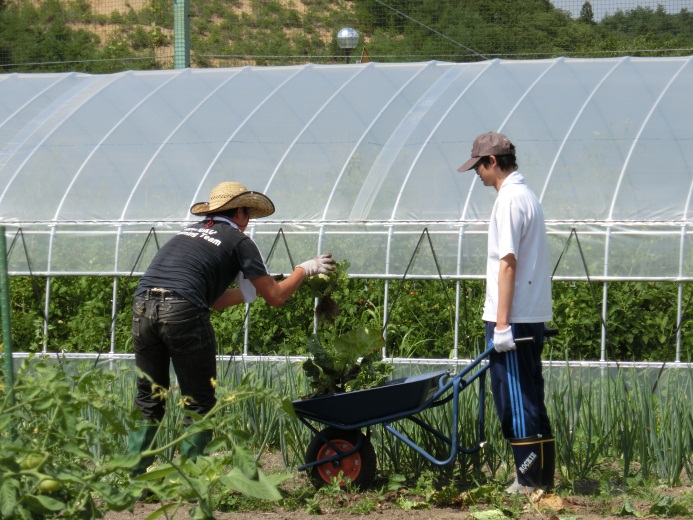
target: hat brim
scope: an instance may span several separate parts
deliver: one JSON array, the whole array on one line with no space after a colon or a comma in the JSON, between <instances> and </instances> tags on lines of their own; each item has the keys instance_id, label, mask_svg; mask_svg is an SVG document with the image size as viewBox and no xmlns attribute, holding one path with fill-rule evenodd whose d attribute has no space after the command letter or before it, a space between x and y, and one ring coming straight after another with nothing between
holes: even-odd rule
<instances>
[{"instance_id":1,"label":"hat brim","mask_svg":"<svg viewBox=\"0 0 693 520\"><path fill-rule=\"evenodd\" d=\"M456 170L459 172L465 172L470 170L474 168L482 158L483 157L472 157L467 161L460 167Z\"/></svg>"},{"instance_id":2,"label":"hat brim","mask_svg":"<svg viewBox=\"0 0 693 520\"><path fill-rule=\"evenodd\" d=\"M268 216L275 212L275 207L271 200L263 194L256 192L249 191L240 194L232 198L227 202L218 208L211 209L209 202L202 202L194 204L189 211L194 215L203 216L213 213L218 213L234 208L245 207L249 208L249 218L260 218Z\"/></svg>"}]
</instances>

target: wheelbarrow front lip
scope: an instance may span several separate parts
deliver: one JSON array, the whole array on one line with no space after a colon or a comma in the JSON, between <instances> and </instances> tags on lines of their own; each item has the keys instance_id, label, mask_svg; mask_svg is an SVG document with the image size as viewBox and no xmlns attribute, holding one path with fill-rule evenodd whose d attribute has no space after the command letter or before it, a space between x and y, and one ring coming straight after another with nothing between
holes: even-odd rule
<instances>
[{"instance_id":1,"label":"wheelbarrow front lip","mask_svg":"<svg viewBox=\"0 0 693 520\"><path fill-rule=\"evenodd\" d=\"M298 416L342 429L354 429L390 420L394 417L406 416L426 407L429 402L441 387L441 380L446 380L449 376L449 371L438 371L389 381L378 387L342 393L322 395L302 400L293 401L294 410Z\"/></svg>"}]
</instances>

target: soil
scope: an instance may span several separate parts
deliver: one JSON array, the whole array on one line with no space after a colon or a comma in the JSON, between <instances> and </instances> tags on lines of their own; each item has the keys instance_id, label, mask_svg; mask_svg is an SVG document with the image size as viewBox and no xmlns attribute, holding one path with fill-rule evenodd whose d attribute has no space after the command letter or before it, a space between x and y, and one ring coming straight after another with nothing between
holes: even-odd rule
<instances>
[{"instance_id":1,"label":"soil","mask_svg":"<svg viewBox=\"0 0 693 520\"><path fill-rule=\"evenodd\" d=\"M352 494L344 493L339 498L319 497L320 515L333 520L352 520L359 516L368 516L376 520L454 520L474 519L481 520L498 520L511 517L515 520L548 520L571 519L590 520L605 519L622 520L624 516L648 518L666 517L672 519L693 517L693 484L687 481L685 486L673 488L660 487L647 491L648 498L640 499L617 490L608 496L599 493L599 482L586 483L580 494L545 494L541 490L531 495L507 496L501 500L495 499L492 504L487 503L473 504L462 495L451 506L416 509L403 509L396 503L396 493L373 494L375 493ZM214 518L221 520L248 520L252 519L281 520L314 520L317 515L304 509L290 511L278 508L270 511L218 512ZM104 516L105 520L136 520L145 519L160 508L161 504L139 502L133 511L109 512ZM688 505L688 515L664 514L656 515L649 513L654 502L667 497L673 498L673 503ZM263 457L262 469L266 473L285 471L279 455L271 454ZM281 485L282 489L289 491L295 488L310 488L305 473L294 472L294 477ZM353 509L364 497L378 503L376 509L366 514L354 513ZM192 520L186 505L161 517L176 520Z\"/></svg>"},{"instance_id":2,"label":"soil","mask_svg":"<svg viewBox=\"0 0 693 520\"><path fill-rule=\"evenodd\" d=\"M364 515L336 510L323 510L320 515L335 520L352 520L358 516L371 516L375 520L409 520L416 519L439 520L461 520L465 519L496 520L506 517L518 520L546 520L571 519L590 520L605 519L622 520L624 516L636 516L636 513L619 512L625 501L616 499L607 505L600 499L578 496L545 495L534 502L531 497L521 497L520 504L521 513L513 514L517 505L509 505L508 509L502 510L492 506L473 508L465 507L435 507L430 509L412 510L400 509L391 503L383 502L376 510ZM246 520L255 519L278 520L314 520L317 515L304 510L289 511L278 509L274 511L228 512L221 512L215 515L216 520ZM138 520L146 518L159 508L160 504L148 504L138 503L133 512L110 512L104 516L106 520ZM631 511L638 511L637 517L657 518L657 515L647 514L652 503L644 502L633 502ZM169 518L177 520L188 520L192 518L188 513L186 507L182 508ZM671 519L692 517L691 516L666 516ZM359 501L356 496L353 501ZM679 494L674 490L673 495Z\"/></svg>"}]
</instances>

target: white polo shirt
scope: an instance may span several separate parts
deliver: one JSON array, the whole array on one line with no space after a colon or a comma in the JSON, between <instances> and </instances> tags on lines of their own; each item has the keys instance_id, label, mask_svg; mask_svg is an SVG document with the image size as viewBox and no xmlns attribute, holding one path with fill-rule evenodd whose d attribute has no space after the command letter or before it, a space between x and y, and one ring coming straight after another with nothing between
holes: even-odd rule
<instances>
[{"instance_id":1,"label":"white polo shirt","mask_svg":"<svg viewBox=\"0 0 693 520\"><path fill-rule=\"evenodd\" d=\"M504 180L493 207L488 232L488 251L486 285L486 297L482 319L491 322L497 322L498 294L498 278L500 258L512 253L517 261L515 287L510 319L510 323L538 323L550 321L552 317L552 300L547 238L543 212L537 197L529 188L519 171L515 171Z\"/></svg>"}]
</instances>

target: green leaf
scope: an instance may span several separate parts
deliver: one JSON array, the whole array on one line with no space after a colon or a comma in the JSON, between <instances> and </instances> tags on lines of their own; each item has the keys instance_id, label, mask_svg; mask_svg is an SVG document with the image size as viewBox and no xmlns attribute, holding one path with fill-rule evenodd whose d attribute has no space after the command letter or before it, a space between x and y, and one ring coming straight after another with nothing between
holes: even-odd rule
<instances>
[{"instance_id":1,"label":"green leaf","mask_svg":"<svg viewBox=\"0 0 693 520\"><path fill-rule=\"evenodd\" d=\"M501 510L492 510L482 511L476 512L472 512L469 517L479 520L501 520L507 517L505 515Z\"/></svg>"},{"instance_id":2,"label":"green leaf","mask_svg":"<svg viewBox=\"0 0 693 520\"><path fill-rule=\"evenodd\" d=\"M17 505L17 490L18 484L15 480L5 479L0 474L0 516L3 518L9 518L13 516L13 513Z\"/></svg>"},{"instance_id":3,"label":"green leaf","mask_svg":"<svg viewBox=\"0 0 693 520\"><path fill-rule=\"evenodd\" d=\"M237 467L248 479L257 480L258 476L258 465L253 454L242 446L236 446L234 452L234 459Z\"/></svg>"},{"instance_id":4,"label":"green leaf","mask_svg":"<svg viewBox=\"0 0 693 520\"><path fill-rule=\"evenodd\" d=\"M132 468L139 463L141 458L140 454L114 454L113 458L106 463L103 467L110 470L119 469L128 469Z\"/></svg>"},{"instance_id":5,"label":"green leaf","mask_svg":"<svg viewBox=\"0 0 693 520\"><path fill-rule=\"evenodd\" d=\"M141 481L147 481L161 479L165 478L173 473L177 473L179 471L170 465L165 465L153 470L137 476L134 480Z\"/></svg>"},{"instance_id":6,"label":"green leaf","mask_svg":"<svg viewBox=\"0 0 693 520\"><path fill-rule=\"evenodd\" d=\"M153 520L165 514L167 518L169 517L167 513L170 511L178 508L180 505L174 502L169 504L165 505L151 513L150 515L145 518L145 520Z\"/></svg>"},{"instance_id":7,"label":"green leaf","mask_svg":"<svg viewBox=\"0 0 693 520\"><path fill-rule=\"evenodd\" d=\"M116 511L122 511L132 506L137 500L137 496L134 496L126 491L121 491L118 487L102 482L92 484L92 489L97 492L99 497L108 505L109 510Z\"/></svg>"},{"instance_id":8,"label":"green leaf","mask_svg":"<svg viewBox=\"0 0 693 520\"><path fill-rule=\"evenodd\" d=\"M487 499L493 495L495 491L493 486L489 485L483 485L468 491L467 495L470 499L477 503L482 500Z\"/></svg>"},{"instance_id":9,"label":"green leaf","mask_svg":"<svg viewBox=\"0 0 693 520\"><path fill-rule=\"evenodd\" d=\"M649 508L649 514L660 516L690 516L690 512L686 506L674 501L673 497L668 496L661 498Z\"/></svg>"},{"instance_id":10,"label":"green leaf","mask_svg":"<svg viewBox=\"0 0 693 520\"><path fill-rule=\"evenodd\" d=\"M336 358L335 365L344 367L348 364L356 362L360 357L366 356L381 349L383 344L382 334L378 330L363 328L356 328L336 338L334 342L334 349L336 352Z\"/></svg>"},{"instance_id":11,"label":"green leaf","mask_svg":"<svg viewBox=\"0 0 693 520\"><path fill-rule=\"evenodd\" d=\"M286 397L283 397L281 403L282 401L282 407L286 413L290 415L292 417L296 417L296 414L294 408L292 404L292 400Z\"/></svg>"},{"instance_id":12,"label":"green leaf","mask_svg":"<svg viewBox=\"0 0 693 520\"><path fill-rule=\"evenodd\" d=\"M30 494L23 498L29 509L40 514L47 514L53 512L65 510L65 503L51 497L42 495L32 495Z\"/></svg>"},{"instance_id":13,"label":"green leaf","mask_svg":"<svg viewBox=\"0 0 693 520\"><path fill-rule=\"evenodd\" d=\"M251 480L238 468L233 468L227 475L223 475L220 479L221 483L228 488L239 492L245 495L260 499L276 501L281 499L282 497L276 486L262 472L258 471L258 476L257 480Z\"/></svg>"},{"instance_id":14,"label":"green leaf","mask_svg":"<svg viewBox=\"0 0 693 520\"><path fill-rule=\"evenodd\" d=\"M276 473L268 475L263 474L263 477L271 484L275 486L279 486L283 482L293 477L293 475L289 473Z\"/></svg>"},{"instance_id":15,"label":"green leaf","mask_svg":"<svg viewBox=\"0 0 693 520\"><path fill-rule=\"evenodd\" d=\"M634 507L629 500L626 500L622 507L614 513L618 516L635 516L639 517L642 516Z\"/></svg>"},{"instance_id":16,"label":"green leaf","mask_svg":"<svg viewBox=\"0 0 693 520\"><path fill-rule=\"evenodd\" d=\"M80 448L80 447L74 444L66 444L62 447L65 451L74 455L79 458L88 459L92 459L93 455L89 452Z\"/></svg>"}]
</instances>

